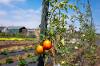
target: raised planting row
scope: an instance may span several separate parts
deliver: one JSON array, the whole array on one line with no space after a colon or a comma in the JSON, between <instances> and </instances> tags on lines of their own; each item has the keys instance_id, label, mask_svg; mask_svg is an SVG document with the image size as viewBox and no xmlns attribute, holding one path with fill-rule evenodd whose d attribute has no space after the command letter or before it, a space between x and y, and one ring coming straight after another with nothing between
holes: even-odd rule
<instances>
[{"instance_id":1,"label":"raised planting row","mask_svg":"<svg viewBox=\"0 0 100 66\"><path fill-rule=\"evenodd\" d=\"M35 59L34 58L34 50L28 50L27 52L23 51L18 51L13 53L9 53L5 52L8 54L3 55L5 54L0 54L0 64L4 65L5 64L9 64L15 62L17 62L23 59L24 61L24 59L28 59L28 63L34 61L32 62L36 62L37 59ZM36 58L36 55L35 57Z\"/></svg>"},{"instance_id":2,"label":"raised planting row","mask_svg":"<svg viewBox=\"0 0 100 66\"><path fill-rule=\"evenodd\" d=\"M0 41L0 52L4 51L5 50L11 51L22 50L26 48L34 48L34 44L36 44L32 42L34 41Z\"/></svg>"},{"instance_id":3,"label":"raised planting row","mask_svg":"<svg viewBox=\"0 0 100 66\"><path fill-rule=\"evenodd\" d=\"M0 46L5 45L11 45L9 44L15 45L13 44L17 45L24 44L29 44L27 45L32 44L36 43L34 42L36 41L30 41L26 40L28 41L0 41Z\"/></svg>"},{"instance_id":4,"label":"raised planting row","mask_svg":"<svg viewBox=\"0 0 100 66\"><path fill-rule=\"evenodd\" d=\"M21 46L17 48L16 49L16 45L15 47L5 48L0 51L0 55L7 55L11 53L22 52L22 51L27 52L32 50L33 52L34 48L33 46Z\"/></svg>"}]
</instances>

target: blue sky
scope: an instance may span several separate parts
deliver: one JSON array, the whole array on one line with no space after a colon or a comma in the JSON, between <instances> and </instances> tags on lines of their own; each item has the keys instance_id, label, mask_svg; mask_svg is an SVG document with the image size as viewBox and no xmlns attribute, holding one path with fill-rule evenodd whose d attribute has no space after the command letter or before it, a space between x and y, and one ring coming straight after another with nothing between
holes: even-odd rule
<instances>
[{"instance_id":1,"label":"blue sky","mask_svg":"<svg viewBox=\"0 0 100 66\"><path fill-rule=\"evenodd\" d=\"M14 26L12 25L19 26L25 26L31 28L37 28L39 25L41 21L41 10L42 0L0 0L0 25L5 26ZM99 7L100 0L91 0L92 10L93 14L94 22L96 26L97 32L100 32L100 28L99 24L100 26L99 20L100 22L100 5Z\"/></svg>"},{"instance_id":2,"label":"blue sky","mask_svg":"<svg viewBox=\"0 0 100 66\"><path fill-rule=\"evenodd\" d=\"M29 28L37 28L39 25L41 21L41 0L0 0L0 25L5 26L15 26L13 25L18 26L25 26Z\"/></svg>"},{"instance_id":3,"label":"blue sky","mask_svg":"<svg viewBox=\"0 0 100 66\"><path fill-rule=\"evenodd\" d=\"M100 0L91 0L91 4L93 16L94 22L96 29L96 31L100 33Z\"/></svg>"}]
</instances>

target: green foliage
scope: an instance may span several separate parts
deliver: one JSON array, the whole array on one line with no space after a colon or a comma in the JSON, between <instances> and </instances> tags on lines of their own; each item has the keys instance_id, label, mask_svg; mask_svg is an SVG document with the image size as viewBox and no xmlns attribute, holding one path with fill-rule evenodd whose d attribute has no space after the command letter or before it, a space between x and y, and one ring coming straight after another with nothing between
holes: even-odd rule
<instances>
[{"instance_id":1,"label":"green foliage","mask_svg":"<svg viewBox=\"0 0 100 66\"><path fill-rule=\"evenodd\" d=\"M38 58L38 56L34 56L31 58L33 62L36 62Z\"/></svg>"},{"instance_id":2,"label":"green foliage","mask_svg":"<svg viewBox=\"0 0 100 66\"><path fill-rule=\"evenodd\" d=\"M21 38L36 38L36 35L34 34L30 34L27 36L20 33L13 34L11 33L6 33L2 32L1 34L0 32L0 37L3 38L8 38L12 37Z\"/></svg>"},{"instance_id":3,"label":"green foliage","mask_svg":"<svg viewBox=\"0 0 100 66\"><path fill-rule=\"evenodd\" d=\"M2 37L7 36L5 37L10 36L8 34L4 33L0 33L0 37Z\"/></svg>"},{"instance_id":4,"label":"green foliage","mask_svg":"<svg viewBox=\"0 0 100 66\"><path fill-rule=\"evenodd\" d=\"M36 62L38 58L38 56L35 56L31 54L28 54L28 56L26 56L32 60L32 62Z\"/></svg>"},{"instance_id":5,"label":"green foliage","mask_svg":"<svg viewBox=\"0 0 100 66\"><path fill-rule=\"evenodd\" d=\"M7 58L6 61L7 64L9 64L13 63L13 59L11 58Z\"/></svg>"},{"instance_id":6,"label":"green foliage","mask_svg":"<svg viewBox=\"0 0 100 66\"><path fill-rule=\"evenodd\" d=\"M63 61L65 61L65 64L61 64L61 66L78 66L76 65L80 63L78 61L80 61L81 63L83 56L85 55L89 55L92 57L89 57L93 60L92 56L90 55L93 55L94 57L96 47L94 46L95 42L95 29L92 25L91 27L91 21L93 20L89 19L89 18L93 17L91 15L87 17L86 13L81 12L81 7L80 9L77 5L78 1L75 1L77 2L75 5L75 2L73 3L69 0L49 0L50 6L49 15L48 13L49 17L48 15L49 21L48 19L49 24L48 25L48 29L47 34L48 32L48 39L49 37L51 41L52 40L54 47L57 51L56 56L56 61L58 60L59 63ZM82 56L82 58L78 58L78 59L82 59L77 61L75 62L77 63L71 62L73 61L78 57L78 53L76 52L80 52L79 56L80 55L82 54L80 53L85 53ZM80 28L79 32L76 32L75 27L75 22L79 22L80 26L79 28ZM71 15L67 15L70 14L69 10L70 11L74 13ZM68 25L68 21L71 22L71 25ZM85 50L88 48L92 48L88 50L89 51ZM82 49L85 51L80 51L80 49ZM89 10L87 11L85 12L87 12L91 11ZM80 3L79 5L81 5ZM85 57L84 59L86 59Z\"/></svg>"},{"instance_id":7,"label":"green foliage","mask_svg":"<svg viewBox=\"0 0 100 66\"><path fill-rule=\"evenodd\" d=\"M21 59L20 61L19 59L18 66L27 66L27 62L23 59Z\"/></svg>"},{"instance_id":8,"label":"green foliage","mask_svg":"<svg viewBox=\"0 0 100 66\"><path fill-rule=\"evenodd\" d=\"M25 39L25 35L19 34L21 33L17 33L12 35L15 37L24 37Z\"/></svg>"},{"instance_id":9,"label":"green foliage","mask_svg":"<svg viewBox=\"0 0 100 66\"><path fill-rule=\"evenodd\" d=\"M45 37L43 34L40 34L40 38L42 41Z\"/></svg>"},{"instance_id":10,"label":"green foliage","mask_svg":"<svg viewBox=\"0 0 100 66\"><path fill-rule=\"evenodd\" d=\"M2 65L1 61L0 64L1 65Z\"/></svg>"},{"instance_id":11,"label":"green foliage","mask_svg":"<svg viewBox=\"0 0 100 66\"><path fill-rule=\"evenodd\" d=\"M19 33L14 34L8 33L0 33L0 37L25 37L25 36Z\"/></svg>"},{"instance_id":12,"label":"green foliage","mask_svg":"<svg viewBox=\"0 0 100 66\"><path fill-rule=\"evenodd\" d=\"M28 54L27 57L32 58L34 56L32 54Z\"/></svg>"},{"instance_id":13,"label":"green foliage","mask_svg":"<svg viewBox=\"0 0 100 66\"><path fill-rule=\"evenodd\" d=\"M28 47L24 47L23 51L24 50L26 52L28 52L30 48Z\"/></svg>"},{"instance_id":14,"label":"green foliage","mask_svg":"<svg viewBox=\"0 0 100 66\"><path fill-rule=\"evenodd\" d=\"M6 55L10 54L9 53L7 49L4 49L1 53L1 54Z\"/></svg>"}]
</instances>

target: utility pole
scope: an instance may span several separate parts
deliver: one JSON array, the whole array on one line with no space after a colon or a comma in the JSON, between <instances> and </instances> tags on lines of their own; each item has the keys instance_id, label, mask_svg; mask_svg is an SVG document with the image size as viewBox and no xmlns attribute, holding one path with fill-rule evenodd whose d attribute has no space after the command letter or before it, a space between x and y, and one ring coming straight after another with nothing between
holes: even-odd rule
<instances>
[{"instance_id":1,"label":"utility pole","mask_svg":"<svg viewBox=\"0 0 100 66\"><path fill-rule=\"evenodd\" d=\"M48 15L49 5L49 1L47 0L42 0L42 12L41 19L41 23L39 27L40 27L40 35L43 34L41 35L47 36L47 32L46 31L47 27ZM38 65L36 66L44 66L44 64L45 54L41 54L38 58ZM40 40L44 40L42 39L40 38Z\"/></svg>"}]
</instances>

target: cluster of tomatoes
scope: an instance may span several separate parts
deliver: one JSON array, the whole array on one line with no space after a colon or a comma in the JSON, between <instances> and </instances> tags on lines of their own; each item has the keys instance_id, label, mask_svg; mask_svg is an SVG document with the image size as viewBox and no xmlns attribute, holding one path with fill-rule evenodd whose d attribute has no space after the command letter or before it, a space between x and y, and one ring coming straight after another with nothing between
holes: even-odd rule
<instances>
[{"instance_id":1,"label":"cluster of tomatoes","mask_svg":"<svg viewBox=\"0 0 100 66\"><path fill-rule=\"evenodd\" d=\"M39 55L40 54L44 53L45 50L48 50L52 48L52 44L50 40L45 40L45 42L44 40L42 45L38 45L36 48L36 51Z\"/></svg>"}]
</instances>

